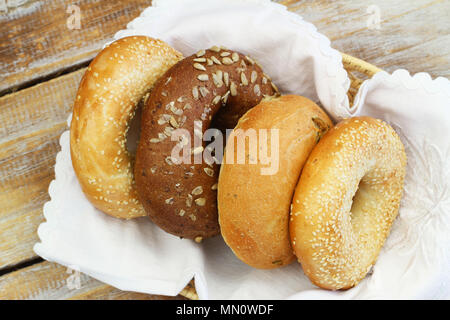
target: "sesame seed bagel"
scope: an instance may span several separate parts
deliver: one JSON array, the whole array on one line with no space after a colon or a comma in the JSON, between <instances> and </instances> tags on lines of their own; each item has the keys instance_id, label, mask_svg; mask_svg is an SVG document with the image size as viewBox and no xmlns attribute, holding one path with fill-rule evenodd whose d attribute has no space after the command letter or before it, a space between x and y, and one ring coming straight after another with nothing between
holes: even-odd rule
<instances>
[{"instance_id":1,"label":"sesame seed bagel","mask_svg":"<svg viewBox=\"0 0 450 320\"><path fill-rule=\"evenodd\" d=\"M313 283L320 287L328 289L345 289L353 287L364 278L376 260L397 214L402 193L406 162L404 147L395 131L387 124L380 120L367 117L345 119L329 131L313 150L304 167L294 195L290 223L290 233L293 249L305 273Z\"/></svg>"},{"instance_id":2,"label":"sesame seed bagel","mask_svg":"<svg viewBox=\"0 0 450 320\"><path fill-rule=\"evenodd\" d=\"M162 41L142 36L134 36L120 39L112 43L102 50L90 64L81 81L74 106L70 131L70 142L72 163L79 182L84 193L90 202L98 209L110 215L120 218L132 218L147 215L137 197L132 168L133 160L126 147L126 138L130 122L134 115L137 104L152 87L158 78L164 74L169 68L182 58L181 54Z\"/></svg>"},{"instance_id":3,"label":"sesame seed bagel","mask_svg":"<svg viewBox=\"0 0 450 320\"><path fill-rule=\"evenodd\" d=\"M261 155L253 155L249 143L246 143L244 159L258 158L257 164L247 161L243 164L227 163L227 156L221 167L219 179L218 194L219 221L223 238L239 259L254 268L270 269L286 265L294 260L289 234L289 213L292 197L303 166L312 149L317 143L322 135L332 126L332 122L322 109L309 99L294 95L286 95L278 98L265 100L245 114L240 120L228 139L226 157L230 151L231 141L236 136L256 130L258 142L258 150L262 150L267 141L267 149L272 155L279 154L278 166L270 166L275 170L267 171L268 165ZM263 136L261 130L278 130L278 139L271 137L275 132L267 132L267 139L259 140ZM234 143L234 157L238 156L238 143Z\"/></svg>"},{"instance_id":4,"label":"sesame seed bagel","mask_svg":"<svg viewBox=\"0 0 450 320\"><path fill-rule=\"evenodd\" d=\"M217 193L218 161L211 156L207 158L206 142L207 138L203 139L203 133L210 128L233 128L239 118L249 109L259 103L263 96L276 94L275 87L254 60L237 52L213 46L210 50L202 50L180 61L163 76L154 87L143 110L141 128L141 135L136 157L135 176L139 198L152 221L168 232L179 237L199 240L219 234L217 211ZM183 148L188 151L182 157L173 157L172 152L175 148ZM183 130L184 136L174 134Z\"/></svg>"}]
</instances>

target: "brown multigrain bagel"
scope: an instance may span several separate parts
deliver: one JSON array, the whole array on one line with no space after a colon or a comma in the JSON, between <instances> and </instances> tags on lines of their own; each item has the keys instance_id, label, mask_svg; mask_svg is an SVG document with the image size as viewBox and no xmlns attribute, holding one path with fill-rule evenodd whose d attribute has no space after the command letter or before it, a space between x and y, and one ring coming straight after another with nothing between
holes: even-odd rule
<instances>
[{"instance_id":1,"label":"brown multigrain bagel","mask_svg":"<svg viewBox=\"0 0 450 320\"><path fill-rule=\"evenodd\" d=\"M292 197L303 166L312 149L317 143L322 135L332 126L332 122L322 109L309 99L300 96L286 95L278 98L265 100L245 114L240 120L228 139L224 161L221 167L218 188L218 198L219 220L222 235L225 241L239 259L251 266L264 269L276 268L291 263L295 258L291 247L289 233L289 213ZM237 164L238 150L238 139L250 134L253 130L257 131L254 140L258 145L258 150L263 150L265 142L272 157L272 163L265 161L262 153L254 156L249 142L245 148L245 159L257 158L257 163L248 161L243 164ZM267 131L266 138L261 139L264 130L278 130L278 140ZM230 152L234 153L236 160L228 164L228 156ZM236 139L234 145L232 139Z\"/></svg>"},{"instance_id":2,"label":"brown multigrain bagel","mask_svg":"<svg viewBox=\"0 0 450 320\"><path fill-rule=\"evenodd\" d=\"M327 133L313 150L304 167L294 195L290 224L290 232L293 249L306 274L314 284L327 289L345 289L355 286L367 273L375 262L397 214L402 193L406 161L406 157L403 145L395 131L387 124L380 120L367 117L345 119Z\"/></svg>"},{"instance_id":3,"label":"brown multigrain bagel","mask_svg":"<svg viewBox=\"0 0 450 320\"><path fill-rule=\"evenodd\" d=\"M84 193L90 202L97 208L110 215L121 218L135 218L146 214L141 204L138 200L135 188L132 166L133 160L126 147L126 137L130 122L134 115L137 104L152 87L158 78L164 74L169 68L182 58L181 54L162 41L143 36L133 36L118 40L105 47L90 64L80 83L74 106L70 130L70 142L72 163L79 182Z\"/></svg>"},{"instance_id":4,"label":"brown multigrain bagel","mask_svg":"<svg viewBox=\"0 0 450 320\"><path fill-rule=\"evenodd\" d=\"M195 137L200 137L209 128L214 117L214 128L233 128L239 118L248 110L259 103L263 96L273 96L276 92L276 88L254 60L237 52L216 47L206 50L202 50L176 64L160 79L153 89L143 110L141 126L141 135L136 157L135 176L139 198L152 220L164 230L176 236L198 240L216 235L219 231L217 212L217 188L218 166L216 162L207 164L202 158L206 143L200 140L200 145L195 145ZM181 145L189 149L189 158L192 163L178 163L172 156L173 147ZM186 129L187 135L180 141L172 141L174 129ZM200 157L200 163L194 163L194 156ZM194 121L202 126L194 128Z\"/></svg>"}]
</instances>

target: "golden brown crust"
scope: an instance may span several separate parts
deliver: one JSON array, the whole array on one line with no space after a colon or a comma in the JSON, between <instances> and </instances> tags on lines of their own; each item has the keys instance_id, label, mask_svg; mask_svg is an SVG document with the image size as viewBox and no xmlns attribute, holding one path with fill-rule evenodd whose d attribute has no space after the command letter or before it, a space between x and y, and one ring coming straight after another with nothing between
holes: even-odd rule
<instances>
[{"instance_id":1,"label":"golden brown crust","mask_svg":"<svg viewBox=\"0 0 450 320\"><path fill-rule=\"evenodd\" d=\"M318 286L328 289L346 289L354 286L365 276L375 262L392 224L397 214L403 187L406 159L403 145L393 129L381 120L365 117L348 119L338 124L327 133L313 150L304 167L294 195L290 224L290 232L292 245L306 275Z\"/></svg>"},{"instance_id":2,"label":"golden brown crust","mask_svg":"<svg viewBox=\"0 0 450 320\"><path fill-rule=\"evenodd\" d=\"M310 152L320 138L332 125L331 121L322 109L309 99L300 96L289 95L264 101L246 113L240 120L234 131L253 129L260 133L259 129L279 129L279 168L270 172L261 171L262 168L267 168L269 164L261 164L261 156L256 164L233 164L223 163L220 172L218 194L219 220L222 234L226 243L242 261L253 267L267 269L279 267L290 263L294 258L290 243L288 226L290 205L293 193L303 166ZM277 139L271 140L271 133L267 132L269 151L272 147L272 142L277 143ZM230 153L230 140L234 135L230 135L227 146L226 153ZM245 152L245 160L251 154L247 145ZM234 153L236 156L238 143L235 143ZM271 175L266 173L275 173Z\"/></svg>"},{"instance_id":3,"label":"golden brown crust","mask_svg":"<svg viewBox=\"0 0 450 320\"><path fill-rule=\"evenodd\" d=\"M133 118L136 106L145 93L149 91L158 78L175 63L182 58L181 54L162 41L142 36L135 36L120 39L114 42L101 51L91 63L81 81L74 105L71 126L71 156L74 169L84 193L91 203L97 208L106 213L119 218L132 218L145 215L143 208L137 198L132 171L132 162L125 145L126 138L129 122Z\"/></svg>"},{"instance_id":4,"label":"golden brown crust","mask_svg":"<svg viewBox=\"0 0 450 320\"><path fill-rule=\"evenodd\" d=\"M209 50L203 50L181 61L167 72L155 86L143 110L141 138L138 146L135 170L135 175L139 197L153 222L169 233L185 238L197 239L210 237L219 234L219 227L217 219L217 199L216 189L218 173L218 164L209 165L200 159L202 163L196 164L189 153L190 164L183 163L177 164L172 158L172 149L180 142L171 140L174 129L185 129L191 139L187 148L200 157L207 143L203 142L198 146L194 145L194 137L199 135L194 132L194 121L200 121L202 134L209 128L213 119L215 128L233 128L238 118L262 99L264 95L273 95L275 91L272 87L270 79L264 75L260 67L252 60L236 52L221 48L214 47Z\"/></svg>"}]
</instances>

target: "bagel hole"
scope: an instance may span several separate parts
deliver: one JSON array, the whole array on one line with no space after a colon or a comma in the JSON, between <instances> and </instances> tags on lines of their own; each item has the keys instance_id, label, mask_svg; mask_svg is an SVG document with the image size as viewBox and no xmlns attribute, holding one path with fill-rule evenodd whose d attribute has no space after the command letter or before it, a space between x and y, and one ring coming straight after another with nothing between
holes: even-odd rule
<instances>
[{"instance_id":1,"label":"bagel hole","mask_svg":"<svg viewBox=\"0 0 450 320\"><path fill-rule=\"evenodd\" d=\"M352 226L355 228L357 228L362 217L363 213L362 207L363 207L365 202L367 201L368 189L368 184L363 181L363 178L359 183L356 191L352 199L352 203L350 211L350 215Z\"/></svg>"},{"instance_id":2,"label":"bagel hole","mask_svg":"<svg viewBox=\"0 0 450 320\"><path fill-rule=\"evenodd\" d=\"M142 109L143 101L142 101L136 106L135 116L130 120L129 127L126 138L126 148L129 153L133 158L136 154L138 144L141 130L140 131L141 125Z\"/></svg>"}]
</instances>

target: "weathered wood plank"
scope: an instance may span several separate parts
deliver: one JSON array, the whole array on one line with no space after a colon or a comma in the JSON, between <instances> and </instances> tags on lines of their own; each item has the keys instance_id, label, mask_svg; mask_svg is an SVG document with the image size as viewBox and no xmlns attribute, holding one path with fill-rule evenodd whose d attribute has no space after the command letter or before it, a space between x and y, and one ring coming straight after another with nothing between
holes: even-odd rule
<instances>
[{"instance_id":1,"label":"weathered wood plank","mask_svg":"<svg viewBox=\"0 0 450 320\"><path fill-rule=\"evenodd\" d=\"M390 71L396 68L403 67L415 72L426 70L434 76L449 76L450 33L450 6L448 1L416 0L405 2L377 1L376 5L380 10L380 30L366 28L370 14L366 12L370 4L363 0L351 1L308 1L286 0L278 2L288 4L289 9L300 14L317 26L319 30L331 39L335 48L375 64ZM71 29L67 28L67 20L70 16L66 9L74 3L68 0L40 1L29 1L21 7L0 14L0 67L2 71L0 78L0 92L59 71L90 60L106 41L110 40L115 32L125 27L127 23L139 14L141 10L151 4L151 0L117 1L104 2L89 0L79 4L81 15L81 29ZM417 54L422 58L419 62L415 58L407 59Z\"/></svg>"},{"instance_id":2,"label":"weathered wood plank","mask_svg":"<svg viewBox=\"0 0 450 320\"><path fill-rule=\"evenodd\" d=\"M104 284L84 274L79 273L79 287L75 279L77 274L58 264L47 262L42 262L0 277L0 300L13 299L123 299L144 300L167 299L185 299L181 296L169 297L154 295L150 295L132 292L125 292L110 286Z\"/></svg>"},{"instance_id":3,"label":"weathered wood plank","mask_svg":"<svg viewBox=\"0 0 450 320\"><path fill-rule=\"evenodd\" d=\"M84 1L56 0L51 1L43 0L29 1L17 8L8 10L8 12L0 12L0 71L0 92L19 86L26 82L32 81L92 59L106 41L111 40L115 32L126 27L127 23L140 14L142 10L151 4L151 0L138 0L102 1L88 0ZM81 14L80 29L69 29L67 21L75 13L68 10L70 5L78 5Z\"/></svg>"},{"instance_id":4,"label":"weathered wood plank","mask_svg":"<svg viewBox=\"0 0 450 320\"><path fill-rule=\"evenodd\" d=\"M305 20L313 23L319 31L329 37L333 47L342 52L352 55L375 65L389 72L402 68L409 70L412 74L419 72L429 72L432 77L442 76L450 78L450 1L440 0L383 1L369 2L363 0L347 1L310 1L284 0L290 10L303 16ZM378 29L368 26L376 14L375 10L379 10L380 24Z\"/></svg>"},{"instance_id":5,"label":"weathered wood plank","mask_svg":"<svg viewBox=\"0 0 450 320\"><path fill-rule=\"evenodd\" d=\"M54 177L54 168L56 153L60 150L59 137L62 132L67 129L66 120L71 110L73 100L84 69L21 91L0 98L0 265L0 269L33 258L35 254L32 249L34 243L38 240L36 232L38 225L43 221L42 210L43 204L50 199L47 191L50 182Z\"/></svg>"}]
</instances>

